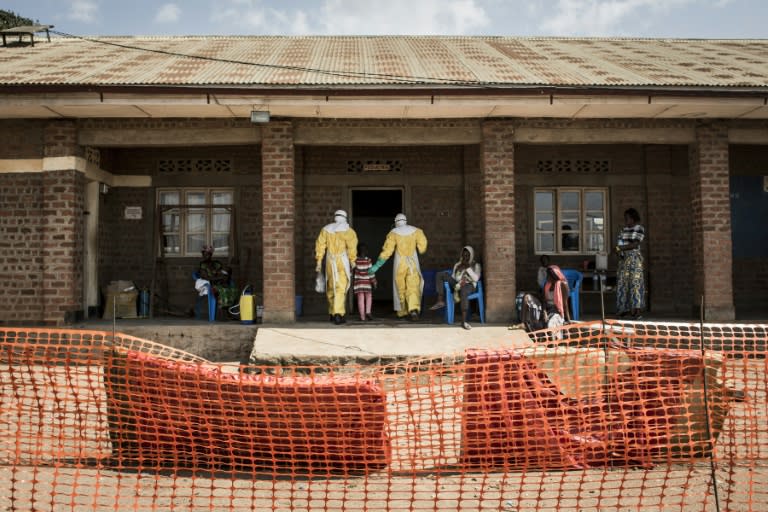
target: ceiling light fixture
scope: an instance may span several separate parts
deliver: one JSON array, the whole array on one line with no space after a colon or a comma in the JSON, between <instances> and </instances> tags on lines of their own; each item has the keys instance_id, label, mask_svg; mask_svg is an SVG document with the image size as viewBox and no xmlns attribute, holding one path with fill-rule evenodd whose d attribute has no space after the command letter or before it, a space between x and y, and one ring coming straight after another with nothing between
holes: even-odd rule
<instances>
[{"instance_id":1,"label":"ceiling light fixture","mask_svg":"<svg viewBox=\"0 0 768 512\"><path fill-rule=\"evenodd\" d=\"M264 123L268 123L270 120L270 115L269 111L255 111L255 110L251 112L250 119L251 123L257 123L259 124Z\"/></svg>"}]
</instances>

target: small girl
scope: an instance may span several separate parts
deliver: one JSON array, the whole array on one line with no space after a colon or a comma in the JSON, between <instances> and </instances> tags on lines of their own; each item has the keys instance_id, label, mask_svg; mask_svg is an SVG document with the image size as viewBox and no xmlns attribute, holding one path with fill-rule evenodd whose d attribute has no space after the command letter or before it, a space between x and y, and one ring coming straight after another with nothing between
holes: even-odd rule
<instances>
[{"instance_id":1,"label":"small girl","mask_svg":"<svg viewBox=\"0 0 768 512\"><path fill-rule=\"evenodd\" d=\"M372 321L371 311L372 307L372 290L376 288L377 282L374 274L368 274L368 270L372 267L372 261L368 256L368 250L366 244L362 243L358 245L357 252L358 256L355 261L354 278L354 283L353 290L357 298L358 310L361 321Z\"/></svg>"}]
</instances>

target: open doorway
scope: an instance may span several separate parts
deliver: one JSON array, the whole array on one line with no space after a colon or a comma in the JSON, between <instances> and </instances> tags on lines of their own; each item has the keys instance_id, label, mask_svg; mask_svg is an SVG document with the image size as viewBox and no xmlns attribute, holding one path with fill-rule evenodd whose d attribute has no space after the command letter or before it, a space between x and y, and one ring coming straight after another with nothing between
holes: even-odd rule
<instances>
[{"instance_id":1,"label":"open doorway","mask_svg":"<svg viewBox=\"0 0 768 512\"><path fill-rule=\"evenodd\" d=\"M353 225L360 243L365 243L368 247L369 257L375 262L382 248L385 238L394 225L394 217L403 210L403 190L399 188L388 188L386 189L353 189L351 200L351 214ZM392 257L376 274L378 286L374 293L374 304L380 303L374 310L374 317L376 312L390 314L393 296L392 275Z\"/></svg>"}]
</instances>

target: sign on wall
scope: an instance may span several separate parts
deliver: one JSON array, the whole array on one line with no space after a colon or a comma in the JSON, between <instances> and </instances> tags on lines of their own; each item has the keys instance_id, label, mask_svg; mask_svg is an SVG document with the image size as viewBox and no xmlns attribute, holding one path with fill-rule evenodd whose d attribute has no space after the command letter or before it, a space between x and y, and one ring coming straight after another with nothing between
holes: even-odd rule
<instances>
[{"instance_id":1,"label":"sign on wall","mask_svg":"<svg viewBox=\"0 0 768 512\"><path fill-rule=\"evenodd\" d=\"M126 206L124 210L124 219L129 220L138 220L142 219L142 214L143 214L141 206Z\"/></svg>"},{"instance_id":2,"label":"sign on wall","mask_svg":"<svg viewBox=\"0 0 768 512\"><path fill-rule=\"evenodd\" d=\"M363 170L369 172L386 171L390 171L392 168L391 164L387 163L367 163L363 165Z\"/></svg>"}]
</instances>

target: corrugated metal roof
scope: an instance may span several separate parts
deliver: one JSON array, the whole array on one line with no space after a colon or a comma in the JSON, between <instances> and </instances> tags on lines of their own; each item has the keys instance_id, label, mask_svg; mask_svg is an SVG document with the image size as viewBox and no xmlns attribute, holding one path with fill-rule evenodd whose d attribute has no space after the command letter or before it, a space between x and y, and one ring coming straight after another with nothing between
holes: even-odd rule
<instances>
[{"instance_id":1,"label":"corrugated metal roof","mask_svg":"<svg viewBox=\"0 0 768 512\"><path fill-rule=\"evenodd\" d=\"M256 37L110 37L90 38L58 37L31 47L0 47L0 85L70 85L74 86L123 85L272 87L346 87L469 86L510 87L531 86L640 88L661 87L709 88L768 88L768 40L720 40L640 39L390 36L298 37L260 36Z\"/></svg>"}]
</instances>

